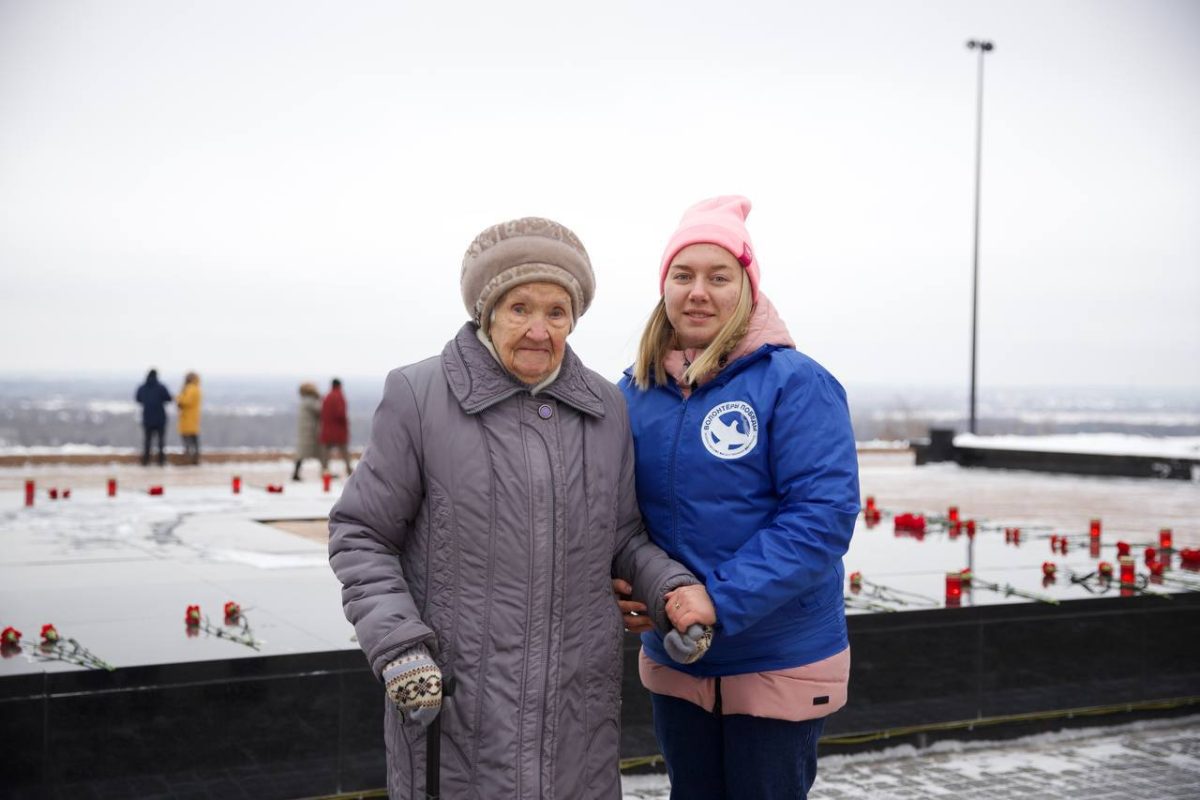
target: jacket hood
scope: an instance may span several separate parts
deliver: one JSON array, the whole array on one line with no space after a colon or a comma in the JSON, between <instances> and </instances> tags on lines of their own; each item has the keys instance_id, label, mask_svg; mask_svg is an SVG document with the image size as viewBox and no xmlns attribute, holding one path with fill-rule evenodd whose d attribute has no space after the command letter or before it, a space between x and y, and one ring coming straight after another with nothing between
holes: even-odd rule
<instances>
[{"instance_id":1,"label":"jacket hood","mask_svg":"<svg viewBox=\"0 0 1200 800\"><path fill-rule=\"evenodd\" d=\"M450 388L466 414L475 414L517 393L529 391L529 387L519 381L502 367L477 338L475 325L467 322L443 349L441 361ZM591 386L592 378L568 344L567 344L557 379L539 392L539 396L549 396L593 417L603 418L605 414L602 396L596 387Z\"/></svg>"}]
</instances>

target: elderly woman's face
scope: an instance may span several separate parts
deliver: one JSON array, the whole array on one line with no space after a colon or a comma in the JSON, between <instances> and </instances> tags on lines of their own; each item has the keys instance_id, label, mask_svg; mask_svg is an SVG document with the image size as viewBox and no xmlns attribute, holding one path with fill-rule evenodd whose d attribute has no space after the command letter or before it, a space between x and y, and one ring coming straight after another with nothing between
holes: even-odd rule
<instances>
[{"instance_id":1,"label":"elderly woman's face","mask_svg":"<svg viewBox=\"0 0 1200 800\"><path fill-rule=\"evenodd\" d=\"M733 255L718 245L703 243L688 246L679 251L671 261L664 286L664 300L667 317L675 331L680 348L703 348L708 346L735 312L740 298L742 285L741 266Z\"/></svg>"},{"instance_id":2,"label":"elderly woman's face","mask_svg":"<svg viewBox=\"0 0 1200 800\"><path fill-rule=\"evenodd\" d=\"M534 282L517 286L507 292L494 307L494 318L490 325L490 337L502 364L520 381L529 385L536 385L550 375L561 363L565 350L565 342L572 326L571 301L567 291L557 284L545 282Z\"/></svg>"}]
</instances>

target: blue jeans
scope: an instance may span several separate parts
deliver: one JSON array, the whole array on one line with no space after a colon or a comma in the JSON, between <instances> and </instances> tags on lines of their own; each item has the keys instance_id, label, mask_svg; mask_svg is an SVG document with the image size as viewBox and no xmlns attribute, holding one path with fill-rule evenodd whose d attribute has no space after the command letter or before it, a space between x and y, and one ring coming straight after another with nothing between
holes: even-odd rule
<instances>
[{"instance_id":1,"label":"blue jeans","mask_svg":"<svg viewBox=\"0 0 1200 800\"><path fill-rule=\"evenodd\" d=\"M687 701L651 693L655 733L666 762L671 784L670 800L804 800L817 776L817 744L823 728L824 718L795 722L740 715L717 715Z\"/></svg>"}]
</instances>

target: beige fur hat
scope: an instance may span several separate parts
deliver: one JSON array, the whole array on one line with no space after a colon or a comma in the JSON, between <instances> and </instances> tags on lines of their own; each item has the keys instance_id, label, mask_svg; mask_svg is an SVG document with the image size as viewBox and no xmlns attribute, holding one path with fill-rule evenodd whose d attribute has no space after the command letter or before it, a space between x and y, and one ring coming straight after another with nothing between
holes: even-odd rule
<instances>
[{"instance_id":1,"label":"beige fur hat","mask_svg":"<svg viewBox=\"0 0 1200 800\"><path fill-rule=\"evenodd\" d=\"M510 289L520 284L543 281L561 285L571 297L575 322L586 312L594 296L595 282L589 258L579 238L566 227L547 219L528 217L491 226L477 236L464 256L461 277L461 289L465 308L473 321L487 329L492 309L497 301Z\"/></svg>"}]
</instances>

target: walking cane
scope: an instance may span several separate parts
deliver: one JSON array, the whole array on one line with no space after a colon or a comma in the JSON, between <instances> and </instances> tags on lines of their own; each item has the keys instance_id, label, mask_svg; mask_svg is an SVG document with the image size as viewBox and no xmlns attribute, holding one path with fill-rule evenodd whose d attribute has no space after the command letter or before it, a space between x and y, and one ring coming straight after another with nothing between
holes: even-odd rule
<instances>
[{"instance_id":1,"label":"walking cane","mask_svg":"<svg viewBox=\"0 0 1200 800\"><path fill-rule=\"evenodd\" d=\"M442 685L443 708L427 727L426 746L426 800L440 800L440 753L441 721L442 715L445 711L446 700L454 694L454 681L452 677L444 677Z\"/></svg>"}]
</instances>

